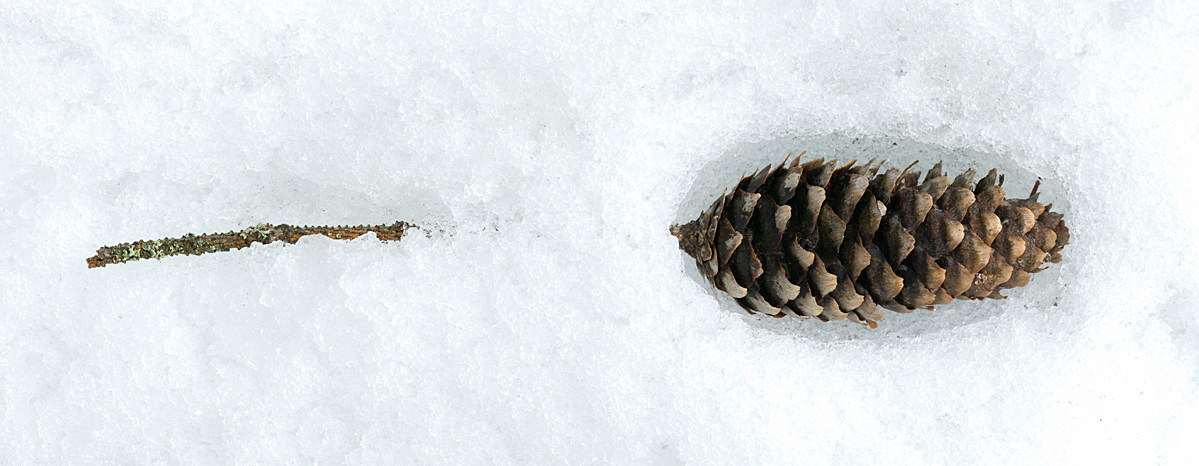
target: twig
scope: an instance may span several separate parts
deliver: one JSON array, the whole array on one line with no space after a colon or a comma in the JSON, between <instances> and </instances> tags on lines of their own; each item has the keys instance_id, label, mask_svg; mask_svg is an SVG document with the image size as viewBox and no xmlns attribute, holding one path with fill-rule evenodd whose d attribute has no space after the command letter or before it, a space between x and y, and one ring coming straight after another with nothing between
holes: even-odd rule
<instances>
[{"instance_id":1,"label":"twig","mask_svg":"<svg viewBox=\"0 0 1199 466\"><path fill-rule=\"evenodd\" d=\"M371 231L375 232L379 240L387 241L400 241L407 229L415 227L405 222L397 222L391 225L365 226L301 226L261 224L238 231L223 233L199 235L189 234L179 238L166 238L154 241L139 241L103 247L97 250L97 254L87 259L88 267L93 268L135 260L152 258L157 259L174 255L201 255L207 253L226 251L246 247L255 242L266 244L277 241L283 241L294 244L303 236L319 234L335 239L352 239Z\"/></svg>"}]
</instances>

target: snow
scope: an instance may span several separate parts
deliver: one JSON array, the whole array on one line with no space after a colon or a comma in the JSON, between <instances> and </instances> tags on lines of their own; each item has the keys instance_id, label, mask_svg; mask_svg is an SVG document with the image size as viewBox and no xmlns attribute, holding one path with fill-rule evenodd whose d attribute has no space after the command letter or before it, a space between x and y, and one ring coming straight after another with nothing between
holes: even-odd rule
<instances>
[{"instance_id":1,"label":"snow","mask_svg":"<svg viewBox=\"0 0 1199 466\"><path fill-rule=\"evenodd\" d=\"M175 2L163 5L12 0L0 8L0 463L367 464L1189 464L1199 457L1199 253L1199 186L1191 180L1199 167L1199 8L1186 2L665 2L417 2ZM1063 212L1073 234L1063 260L1002 301L960 302L929 312L886 315L879 329L745 315L726 297L715 298L668 232L669 224L691 220L741 174L803 151L840 160L886 158L890 167L944 160L947 171L1001 169L1008 192L1022 195L1040 177L1044 199ZM423 224L430 231L395 243L313 237L226 253L148 260L89 270L83 260L104 244L247 228L258 223L381 224L401 220Z\"/></svg>"}]
</instances>

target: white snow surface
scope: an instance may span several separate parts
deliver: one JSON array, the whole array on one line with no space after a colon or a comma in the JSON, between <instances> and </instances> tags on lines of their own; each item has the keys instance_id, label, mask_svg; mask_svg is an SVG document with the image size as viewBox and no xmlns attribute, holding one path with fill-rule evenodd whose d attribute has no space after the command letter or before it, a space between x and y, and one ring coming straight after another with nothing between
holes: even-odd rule
<instances>
[{"instance_id":1,"label":"white snow surface","mask_svg":"<svg viewBox=\"0 0 1199 466\"><path fill-rule=\"evenodd\" d=\"M1192 2L867 1L725 2L148 2L6 0L0 6L0 459L5 464L1080 464L1191 464L1199 458L1199 253L1199 182L1199 7ZM803 151L840 160L886 158L890 167L944 160L948 171L1002 169L1008 194L1023 196L1037 178L1073 232L1063 260L1002 301L964 302L910 314L887 313L879 328L747 315L726 297L715 298L667 229L692 219L740 175ZM203 256L180 256L88 269L83 260L104 244L243 229L258 223L380 224L401 219L429 230L396 243L316 237Z\"/></svg>"}]
</instances>

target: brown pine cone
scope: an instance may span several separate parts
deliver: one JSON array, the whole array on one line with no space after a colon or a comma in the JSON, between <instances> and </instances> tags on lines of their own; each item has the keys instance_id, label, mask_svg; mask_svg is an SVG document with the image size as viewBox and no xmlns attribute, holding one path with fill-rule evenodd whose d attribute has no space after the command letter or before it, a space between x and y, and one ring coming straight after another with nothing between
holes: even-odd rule
<instances>
[{"instance_id":1,"label":"brown pine cone","mask_svg":"<svg viewBox=\"0 0 1199 466\"><path fill-rule=\"evenodd\" d=\"M1069 231L1059 214L1037 201L1039 180L1027 199L1004 199L1003 178L993 170L975 185L973 169L952 180L942 174L939 162L918 185L920 172L891 168L879 176L880 164L836 166L819 158L801 164L798 158L789 167L765 168L756 174L742 178L732 192L720 197L695 222L670 227L682 249L694 258L701 273L715 287L729 294L746 310L775 316L816 317L823 321L847 319L874 327L883 315L877 306L903 313L959 299L1003 298L1000 290L1024 286L1046 261L1059 263L1061 249L1068 243Z\"/></svg>"}]
</instances>

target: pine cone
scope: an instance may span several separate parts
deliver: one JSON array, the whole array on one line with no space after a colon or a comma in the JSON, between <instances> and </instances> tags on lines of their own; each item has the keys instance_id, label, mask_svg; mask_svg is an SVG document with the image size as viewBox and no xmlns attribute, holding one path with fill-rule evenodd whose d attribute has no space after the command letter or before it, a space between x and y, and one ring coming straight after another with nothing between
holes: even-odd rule
<instances>
[{"instance_id":1,"label":"pine cone","mask_svg":"<svg viewBox=\"0 0 1199 466\"><path fill-rule=\"evenodd\" d=\"M875 328L883 313L877 307L905 313L958 299L1002 298L1001 290L1024 286L1046 261L1057 263L1070 234L1060 214L1037 202L1039 180L1027 199L1004 199L1003 178L994 169L971 189L975 172L969 169L952 181L941 173L940 162L930 170L922 184L918 184L919 172L891 168L879 176L880 164L836 166L819 158L802 164L798 158L789 167L772 170L769 165L756 174L742 178L734 190L716 200L695 222L670 227L682 250L691 255L710 284L732 296L745 310L774 316L815 317L823 321L847 319Z\"/></svg>"}]
</instances>

